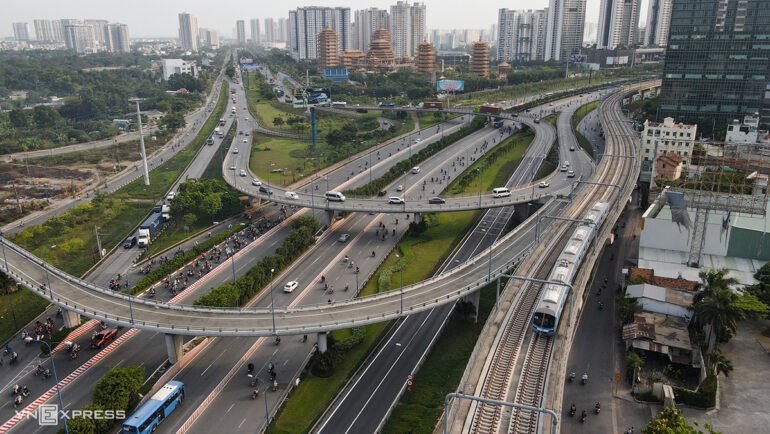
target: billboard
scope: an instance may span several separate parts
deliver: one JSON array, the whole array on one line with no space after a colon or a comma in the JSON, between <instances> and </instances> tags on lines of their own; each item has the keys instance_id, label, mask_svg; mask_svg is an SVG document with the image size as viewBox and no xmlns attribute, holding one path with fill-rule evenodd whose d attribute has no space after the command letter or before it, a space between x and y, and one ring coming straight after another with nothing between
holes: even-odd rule
<instances>
[{"instance_id":1,"label":"billboard","mask_svg":"<svg viewBox=\"0 0 770 434\"><path fill-rule=\"evenodd\" d=\"M320 106L328 106L331 102L331 95L330 88L320 87L309 87L307 88L295 88L293 91L294 107L296 108ZM305 104L305 97L307 100L307 104Z\"/></svg>"},{"instance_id":2,"label":"billboard","mask_svg":"<svg viewBox=\"0 0 770 434\"><path fill-rule=\"evenodd\" d=\"M459 92L463 91L464 87L464 81L458 80L441 80L437 82L437 88L439 91L450 92Z\"/></svg>"}]
</instances>

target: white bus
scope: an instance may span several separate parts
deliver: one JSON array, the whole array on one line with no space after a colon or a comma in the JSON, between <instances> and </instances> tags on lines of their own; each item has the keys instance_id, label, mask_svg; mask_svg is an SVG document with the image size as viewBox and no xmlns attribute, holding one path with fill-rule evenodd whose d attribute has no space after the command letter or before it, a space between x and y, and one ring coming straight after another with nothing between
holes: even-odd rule
<instances>
[{"instance_id":1,"label":"white bus","mask_svg":"<svg viewBox=\"0 0 770 434\"><path fill-rule=\"evenodd\" d=\"M511 193L509 189L504 187L500 187L502 188L494 188L493 191L493 197L496 198L511 196Z\"/></svg>"},{"instance_id":2,"label":"white bus","mask_svg":"<svg viewBox=\"0 0 770 434\"><path fill-rule=\"evenodd\" d=\"M345 197L342 193L334 191L329 191L325 193L325 198L329 201L339 202L343 202L345 201Z\"/></svg>"}]
</instances>

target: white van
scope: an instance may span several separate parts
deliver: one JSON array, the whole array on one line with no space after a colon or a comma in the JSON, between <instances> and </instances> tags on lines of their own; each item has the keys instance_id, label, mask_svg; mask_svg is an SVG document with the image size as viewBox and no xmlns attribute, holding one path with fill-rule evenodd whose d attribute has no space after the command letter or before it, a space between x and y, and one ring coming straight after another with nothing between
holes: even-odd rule
<instances>
[{"instance_id":1,"label":"white van","mask_svg":"<svg viewBox=\"0 0 770 434\"><path fill-rule=\"evenodd\" d=\"M298 200L299 198L297 192L287 191L285 192L285 196L287 199L294 200Z\"/></svg>"},{"instance_id":2,"label":"white van","mask_svg":"<svg viewBox=\"0 0 770 434\"><path fill-rule=\"evenodd\" d=\"M330 191L325 193L325 198L329 201L339 202L343 202L345 201L345 197L342 193L334 191Z\"/></svg>"},{"instance_id":3,"label":"white van","mask_svg":"<svg viewBox=\"0 0 770 434\"><path fill-rule=\"evenodd\" d=\"M496 198L511 196L511 193L509 189L504 187L500 187L502 188L497 188L493 189L493 197Z\"/></svg>"}]
</instances>

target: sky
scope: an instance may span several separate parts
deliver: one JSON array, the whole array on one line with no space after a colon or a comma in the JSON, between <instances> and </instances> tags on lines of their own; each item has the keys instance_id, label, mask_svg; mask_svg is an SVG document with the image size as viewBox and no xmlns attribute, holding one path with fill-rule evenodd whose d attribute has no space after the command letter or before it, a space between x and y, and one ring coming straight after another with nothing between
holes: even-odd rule
<instances>
[{"instance_id":1,"label":"sky","mask_svg":"<svg viewBox=\"0 0 770 434\"><path fill-rule=\"evenodd\" d=\"M70 18L77 19L102 19L128 24L131 37L176 37L178 33L178 12L188 12L198 16L199 27L212 28L219 31L221 37L233 37L236 20L245 19L248 33L248 20L253 18L288 17L288 10L303 6L347 6L353 10L374 7L386 9L397 2L393 0L311 0L304 1L234 0L221 1L201 0L132 0L128 1L104 0L36 0L30 1L4 0L0 17L0 35L13 36L12 22L28 22L33 37L34 31L33 20ZM427 28L432 29L487 29L497 21L498 9L539 9L547 6L549 0L425 0L427 15ZM599 0L587 0L586 22L598 22ZM646 0L642 4L640 23L644 23Z\"/></svg>"}]
</instances>

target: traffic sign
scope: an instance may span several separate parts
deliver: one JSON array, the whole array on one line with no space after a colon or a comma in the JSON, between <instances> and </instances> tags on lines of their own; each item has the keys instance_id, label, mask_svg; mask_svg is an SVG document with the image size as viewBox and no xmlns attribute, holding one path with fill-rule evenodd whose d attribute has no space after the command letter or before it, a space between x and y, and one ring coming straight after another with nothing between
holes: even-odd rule
<instances>
[{"instance_id":1,"label":"traffic sign","mask_svg":"<svg viewBox=\"0 0 770 434\"><path fill-rule=\"evenodd\" d=\"M413 375L411 374L410 373L407 377L408 380L412 380L413 379Z\"/></svg>"},{"instance_id":2,"label":"traffic sign","mask_svg":"<svg viewBox=\"0 0 770 434\"><path fill-rule=\"evenodd\" d=\"M410 386L413 384L412 380L407 380L407 385Z\"/></svg>"}]
</instances>

